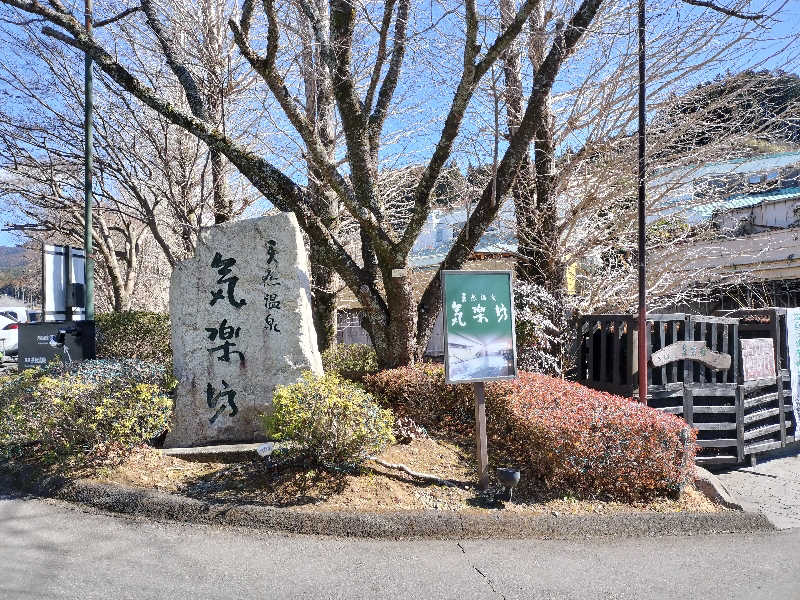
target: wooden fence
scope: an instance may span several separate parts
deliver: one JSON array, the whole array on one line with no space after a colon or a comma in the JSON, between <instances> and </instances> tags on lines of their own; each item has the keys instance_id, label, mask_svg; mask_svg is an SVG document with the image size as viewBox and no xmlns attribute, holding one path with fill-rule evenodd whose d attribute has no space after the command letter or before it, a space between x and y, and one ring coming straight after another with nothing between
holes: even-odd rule
<instances>
[{"instance_id":1,"label":"wooden fence","mask_svg":"<svg viewBox=\"0 0 800 600\"><path fill-rule=\"evenodd\" d=\"M796 441L796 429L792 401L789 353L786 331L786 309L777 307L757 309L741 309L716 312L720 315L739 319L740 339L771 338L773 342L776 377L742 382L744 420L743 433L743 450L744 456L754 457L756 454L785 446Z\"/></svg>"},{"instance_id":2,"label":"wooden fence","mask_svg":"<svg viewBox=\"0 0 800 600\"><path fill-rule=\"evenodd\" d=\"M780 313L773 310L770 320L758 319L761 329L742 324L739 315L700 316L681 313L647 315L648 388L646 394L648 405L682 417L698 431L698 464L737 464L761 452L784 446L795 441L789 377L787 368L779 369L774 378L744 382L741 365L740 337L774 337L776 352L776 365L786 365L785 320L781 324ZM589 315L582 318L579 327L578 379L585 385L638 400L638 320L633 315ZM654 367L650 359L655 352L684 341L700 341L713 352L730 355L730 367L716 370L694 359L684 358Z\"/></svg>"}]
</instances>

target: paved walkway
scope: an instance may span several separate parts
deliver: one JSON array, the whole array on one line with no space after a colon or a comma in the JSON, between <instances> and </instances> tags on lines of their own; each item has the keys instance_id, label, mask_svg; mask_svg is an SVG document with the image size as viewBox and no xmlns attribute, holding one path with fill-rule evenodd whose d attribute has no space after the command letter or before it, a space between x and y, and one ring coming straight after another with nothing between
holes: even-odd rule
<instances>
[{"instance_id":1,"label":"paved walkway","mask_svg":"<svg viewBox=\"0 0 800 600\"><path fill-rule=\"evenodd\" d=\"M736 500L742 503L744 507L761 511L778 528L791 528L800 527L800 447L791 447L770 456L761 458L757 466L717 473L718 477Z\"/></svg>"},{"instance_id":2,"label":"paved walkway","mask_svg":"<svg viewBox=\"0 0 800 600\"><path fill-rule=\"evenodd\" d=\"M346 539L276 534L257 531L154 522L92 513L83 508L3 494L0 489L0 597L4 600L96 600L274 599L465 600L582 600L695 599L758 600L798 598L797 572L800 568L800 529L756 534L556 541L552 540L475 540L471 541Z\"/></svg>"}]
</instances>

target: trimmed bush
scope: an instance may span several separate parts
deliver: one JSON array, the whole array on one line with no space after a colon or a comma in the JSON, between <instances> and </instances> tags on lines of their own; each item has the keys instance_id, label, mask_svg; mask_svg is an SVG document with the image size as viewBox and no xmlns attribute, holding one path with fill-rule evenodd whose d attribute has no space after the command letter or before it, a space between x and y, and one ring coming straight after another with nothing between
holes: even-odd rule
<instances>
[{"instance_id":1,"label":"trimmed bush","mask_svg":"<svg viewBox=\"0 0 800 600\"><path fill-rule=\"evenodd\" d=\"M353 381L361 381L365 375L378 371L376 352L372 346L365 344L336 344L325 350L322 354L322 362L325 373L333 373Z\"/></svg>"},{"instance_id":2,"label":"trimmed bush","mask_svg":"<svg viewBox=\"0 0 800 600\"><path fill-rule=\"evenodd\" d=\"M472 422L474 412L473 405L472 387L470 384L450 385L445 384L445 375L443 366L427 363L382 371L363 377L363 384L369 392L386 400L398 414L408 414L415 421L424 426L435 430L455 424L467 424Z\"/></svg>"},{"instance_id":3,"label":"trimmed bush","mask_svg":"<svg viewBox=\"0 0 800 600\"><path fill-rule=\"evenodd\" d=\"M30 369L0 380L0 454L17 457L26 448L26 454L50 461L69 456L89 455L100 456L108 449L129 449L153 438L164 432L171 414L172 401L169 395L171 384L163 366L143 364L139 361L115 361L100 360L75 363L69 366L53 364L43 369Z\"/></svg>"},{"instance_id":4,"label":"trimmed bush","mask_svg":"<svg viewBox=\"0 0 800 600\"><path fill-rule=\"evenodd\" d=\"M134 359L164 363L171 363L172 359L170 344L171 338L169 314L135 311L101 313L96 315L97 337L96 353L98 358L113 359Z\"/></svg>"},{"instance_id":5,"label":"trimmed bush","mask_svg":"<svg viewBox=\"0 0 800 600\"><path fill-rule=\"evenodd\" d=\"M320 378L306 372L298 383L276 388L273 397L273 413L264 419L268 435L274 438L296 441L318 464L359 464L369 455L379 452L392 441L393 417L391 411L380 408L371 395L358 385L344 380L334 374L326 374Z\"/></svg>"},{"instance_id":6,"label":"trimmed bush","mask_svg":"<svg viewBox=\"0 0 800 600\"><path fill-rule=\"evenodd\" d=\"M517 380L486 384L487 424L490 446L525 468L527 476L539 481L550 489L580 497L625 500L645 500L661 495L674 494L690 477L694 463L696 433L680 418L620 397L590 389L579 384L538 374L522 373ZM367 389L386 398L390 403L405 410L416 420L431 425L433 421L447 425L449 416L457 424L472 423L473 396L471 385L446 386L442 367L423 366L385 371L364 379Z\"/></svg>"},{"instance_id":7,"label":"trimmed bush","mask_svg":"<svg viewBox=\"0 0 800 600\"><path fill-rule=\"evenodd\" d=\"M523 373L519 378L503 386L508 391L496 405L498 419L505 420L512 434L505 445L510 454L521 459L548 487L567 490L582 497L599 496L625 500L644 500L660 495L675 494L690 477L693 469L697 433L678 417L625 398L594 390L578 384L541 375Z\"/></svg>"}]
</instances>

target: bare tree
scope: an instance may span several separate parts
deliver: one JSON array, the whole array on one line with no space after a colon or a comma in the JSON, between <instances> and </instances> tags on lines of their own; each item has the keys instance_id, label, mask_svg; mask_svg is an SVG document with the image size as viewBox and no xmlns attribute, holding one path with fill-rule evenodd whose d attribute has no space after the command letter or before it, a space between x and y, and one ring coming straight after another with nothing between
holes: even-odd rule
<instances>
[{"instance_id":1,"label":"bare tree","mask_svg":"<svg viewBox=\"0 0 800 600\"><path fill-rule=\"evenodd\" d=\"M256 200L249 185L221 183L208 150L200 140L134 101L114 84L110 89L106 78L100 78L94 115L96 180L94 193L96 198L94 243L99 254L98 294L109 293L111 308L122 310L135 306L163 310L167 297L152 292L165 287L172 265L192 253L201 227L219 220L220 190L224 191L227 217L238 217ZM0 190L27 220L14 226L27 231L34 237L79 243L82 232L83 91L82 72L69 52L32 34L29 27L13 38L18 44L18 56L7 56L0 64L0 80L28 109L0 111L0 167L9 174L0 185ZM19 69L19 60L27 60L26 69ZM132 296L135 289L152 291ZM237 89L230 89L231 96L237 99ZM202 54L197 60L210 60Z\"/></svg>"},{"instance_id":2,"label":"bare tree","mask_svg":"<svg viewBox=\"0 0 800 600\"><path fill-rule=\"evenodd\" d=\"M327 7L303 0L292 6L265 0L260 11L252 0L245 0L237 17L228 23L240 53L270 91L281 112L281 123L291 125L291 140L360 229L360 256L355 256L304 183L291 178L289 169L275 166L279 159L271 152L256 153L247 142L214 126L203 103L196 101L197 78L163 30L166 16L148 8L145 23L159 43L161 64L166 63L183 86L191 111L182 110L164 95L158 81L150 81L132 67L132 58L114 47L117 24L139 18L138 13L128 15L102 34L90 37L82 24L59 0L1 0L7 5L49 22L42 32L90 55L104 73L154 111L204 141L213 150L225 156L251 184L279 209L293 212L319 253L318 260L336 271L365 309L367 325L382 367L410 363L423 350L441 305L440 278L433 278L418 303L413 296L407 270L408 255L432 208L432 191L451 157L469 107L484 77L517 38L531 15L540 8L541 0L525 0L503 26L479 13L474 0L441 6L425 25L415 19L411 0L389 0L378 4L331 0ZM522 107L517 128L504 143L492 176L473 203L469 217L439 269L458 268L470 256L478 240L497 214L521 167L529 160L528 147L547 124L551 92L562 68L579 49L601 8L612 1L582 0L549 35ZM432 153L422 160L423 167L404 226L398 229L380 193L380 161L382 151L400 143L387 134L387 121L404 94L413 95L414 82L407 75L424 75L424 65L409 64L406 59L416 40L433 48L428 57L443 52L439 71L427 80L439 82L449 97L442 115L433 114ZM343 141L343 153L331 159L330 148L294 91L292 60L296 47L287 41L294 39L281 14L298 5L310 24L315 47L329 82ZM552 192L554 151L539 142L544 157L536 167L536 186ZM364 38L377 40L376 44L359 45ZM455 46L458 60L446 53Z\"/></svg>"},{"instance_id":3,"label":"bare tree","mask_svg":"<svg viewBox=\"0 0 800 600\"><path fill-rule=\"evenodd\" d=\"M49 155L45 164L41 158L21 157L20 147L15 149L19 152L15 157L17 163L12 177L5 177L0 185L0 197L12 197L18 209L26 219L25 223L14 225L14 229L25 232L29 237L43 243L58 243L68 245L82 245L84 226L82 191L73 184L79 180L80 172L75 169L75 165L64 161L56 154ZM117 204L112 210L108 205L115 204L100 184L98 195L103 207L96 212L92 230L93 243L99 255L100 280L109 283L98 287L109 292L109 304L115 310L129 310L135 285L140 271L141 241L147 226L127 217Z\"/></svg>"},{"instance_id":4,"label":"bare tree","mask_svg":"<svg viewBox=\"0 0 800 600\"><path fill-rule=\"evenodd\" d=\"M635 290L636 172L636 156L630 133L635 128L636 50L631 33L635 16L626 3L608 3L594 25L604 33L590 36L572 59L582 67L576 78L567 64L558 94L552 94L537 129L532 166L523 165L513 190L519 250L516 266L523 293L517 298L525 313L537 316L519 325L517 331L549 358L550 363L565 355L558 342L566 311L602 306L622 310L632 307L619 296ZM661 112L696 75L756 63L764 58L752 53L755 43L767 45L771 35L768 28L784 7L783 1L765 5L765 14L747 14L739 10L744 3L737 3L732 10L705 2L703 12L675 3L648 2L648 12L655 15L648 24L648 99L651 114ZM515 128L523 90L537 71L548 41L563 25L558 4L552 3L531 15L527 41L528 66L522 59L525 42L511 48L503 57L505 88L506 122L509 133ZM652 173L689 159L698 160L695 146L678 144L680 132L700 127L711 112L704 108L672 124L669 133L662 127L649 130ZM663 304L695 294L685 274L671 276L660 258L651 265L650 295ZM691 235L700 235L699 231L674 229L671 236L650 235L648 251L662 257ZM585 295L576 299L563 297L566 269L569 264L606 265L581 272ZM724 135L704 150L706 161L730 155L731 135ZM667 190L650 190L648 212L659 211ZM770 59L781 58L791 65L788 40L780 41ZM514 6L509 0L498 0L501 21ZM677 11L674 20L665 16L669 10ZM543 334L542 323L555 324ZM612 256L624 256L625 260L609 260ZM627 283L613 290L622 279ZM525 310L529 304L539 310Z\"/></svg>"}]
</instances>

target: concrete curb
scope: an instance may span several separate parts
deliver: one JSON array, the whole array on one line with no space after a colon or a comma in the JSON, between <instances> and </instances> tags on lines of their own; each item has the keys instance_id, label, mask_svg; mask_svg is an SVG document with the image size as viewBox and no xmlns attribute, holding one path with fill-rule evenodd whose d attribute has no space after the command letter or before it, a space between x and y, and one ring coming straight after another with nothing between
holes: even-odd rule
<instances>
[{"instance_id":1,"label":"concrete curb","mask_svg":"<svg viewBox=\"0 0 800 600\"><path fill-rule=\"evenodd\" d=\"M736 499L732 495L718 478L712 473L702 467L696 466L695 471L694 485L697 489L713 501L728 508L736 510L746 510L742 503Z\"/></svg>"},{"instance_id":2,"label":"concrete curb","mask_svg":"<svg viewBox=\"0 0 800 600\"><path fill-rule=\"evenodd\" d=\"M714 513L631 513L604 515L551 515L533 516L499 511L493 514L432 511L409 511L381 513L308 512L246 504L211 503L178 495L100 483L88 480L70 480L59 477L39 477L34 470L13 470L0 465L0 487L8 487L31 494L86 505L96 509L157 520L168 520L189 523L222 525L299 534L327 535L340 537L453 539L498 538L583 539L590 537L629 537L774 531L774 526L760 513L733 511Z\"/></svg>"}]
</instances>

